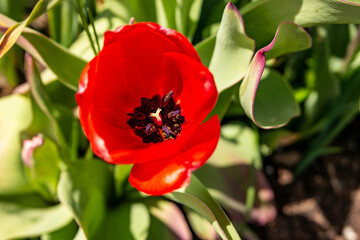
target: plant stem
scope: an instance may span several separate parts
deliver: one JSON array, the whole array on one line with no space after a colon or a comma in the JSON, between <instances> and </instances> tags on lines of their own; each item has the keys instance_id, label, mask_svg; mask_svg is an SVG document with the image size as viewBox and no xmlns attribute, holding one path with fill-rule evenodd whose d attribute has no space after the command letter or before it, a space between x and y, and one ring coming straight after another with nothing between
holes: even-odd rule
<instances>
[{"instance_id":1,"label":"plant stem","mask_svg":"<svg viewBox=\"0 0 360 240\"><path fill-rule=\"evenodd\" d=\"M90 33L88 24L85 17L80 1L81 0L75 0L75 3L83 25L88 38L91 45L91 47L95 55L97 55L97 52L95 48L95 45L92 38Z\"/></svg>"}]
</instances>

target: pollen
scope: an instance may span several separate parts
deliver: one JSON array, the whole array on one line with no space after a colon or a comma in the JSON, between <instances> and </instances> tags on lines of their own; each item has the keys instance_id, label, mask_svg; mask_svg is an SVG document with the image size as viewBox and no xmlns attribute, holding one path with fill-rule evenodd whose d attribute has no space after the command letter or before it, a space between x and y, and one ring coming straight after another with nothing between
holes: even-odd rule
<instances>
[{"instance_id":1,"label":"pollen","mask_svg":"<svg viewBox=\"0 0 360 240\"><path fill-rule=\"evenodd\" d=\"M181 108L179 104L176 104L172 96L174 91L170 91L169 93L162 97L159 93L151 98L141 97L141 105L135 108L133 112L127 114L131 118L126 123L134 130L134 134L142 138L144 143L157 143L177 138L180 134L182 130L182 125L185 121L185 117L181 115Z\"/></svg>"}]
</instances>

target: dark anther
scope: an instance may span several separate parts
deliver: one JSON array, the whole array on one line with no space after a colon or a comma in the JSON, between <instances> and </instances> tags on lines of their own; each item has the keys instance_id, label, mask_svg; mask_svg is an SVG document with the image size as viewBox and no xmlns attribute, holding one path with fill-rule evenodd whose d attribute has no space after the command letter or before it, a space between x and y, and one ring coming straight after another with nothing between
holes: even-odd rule
<instances>
[{"instance_id":1,"label":"dark anther","mask_svg":"<svg viewBox=\"0 0 360 240\"><path fill-rule=\"evenodd\" d=\"M132 113L126 114L131 117L127 122L130 127L134 130L134 134L142 138L144 143L156 143L171 139L175 139L180 133L182 129L182 125L185 121L185 117L181 115L181 107L175 103L172 96L174 91L171 91L162 97L158 94L149 99L150 98L141 97L141 106L136 107Z\"/></svg>"}]
</instances>

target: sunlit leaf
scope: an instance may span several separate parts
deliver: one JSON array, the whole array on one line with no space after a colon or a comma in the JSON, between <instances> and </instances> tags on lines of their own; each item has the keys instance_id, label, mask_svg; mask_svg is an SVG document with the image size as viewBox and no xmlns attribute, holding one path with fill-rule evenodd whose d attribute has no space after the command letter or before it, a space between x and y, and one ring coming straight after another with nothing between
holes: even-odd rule
<instances>
[{"instance_id":1,"label":"sunlit leaf","mask_svg":"<svg viewBox=\"0 0 360 240\"><path fill-rule=\"evenodd\" d=\"M74 217L80 225L88 239L92 239L101 225L105 218L106 212L106 203L110 192L112 175L108 165L104 162L100 160L90 160L88 161L80 161L72 163L69 167L61 172L60 180L58 186L58 195L60 202L70 209Z\"/></svg>"},{"instance_id":2,"label":"sunlit leaf","mask_svg":"<svg viewBox=\"0 0 360 240\"><path fill-rule=\"evenodd\" d=\"M240 239L240 237L232 224L222 209L209 193L202 183L193 175L189 186L181 191L176 191L170 194L164 195L171 199L187 206L197 212L209 222L218 233L222 239Z\"/></svg>"},{"instance_id":3,"label":"sunlit leaf","mask_svg":"<svg viewBox=\"0 0 360 240\"><path fill-rule=\"evenodd\" d=\"M33 237L38 236L45 232L50 232L65 226L72 220L71 214L67 208L63 205L59 204L55 206L47 207L30 207L10 202L0 201L0 222L1 228L0 235L0 239L8 239L29 237Z\"/></svg>"},{"instance_id":4,"label":"sunlit leaf","mask_svg":"<svg viewBox=\"0 0 360 240\"><path fill-rule=\"evenodd\" d=\"M39 33L33 30L25 28L22 33L22 37L19 38L17 42L24 50L28 52L41 63L48 67L58 76L60 81L68 87L75 91L77 90L78 80L80 76L82 70L85 66L87 62L72 54L66 49L60 45L50 39ZM13 21L5 16L0 14L0 32L12 25Z\"/></svg>"},{"instance_id":5,"label":"sunlit leaf","mask_svg":"<svg viewBox=\"0 0 360 240\"><path fill-rule=\"evenodd\" d=\"M212 36L212 37L207 38L200 42L194 46L201 59L203 64L208 67L210 63L213 52L215 45L216 40L216 36Z\"/></svg>"},{"instance_id":6,"label":"sunlit leaf","mask_svg":"<svg viewBox=\"0 0 360 240\"><path fill-rule=\"evenodd\" d=\"M26 20L23 21L19 23L17 23L11 26L2 37L0 41L0 58L10 50L10 49L15 43L21 34L24 29L37 18L51 8L63 0L39 0Z\"/></svg>"},{"instance_id":7,"label":"sunlit leaf","mask_svg":"<svg viewBox=\"0 0 360 240\"><path fill-rule=\"evenodd\" d=\"M26 128L31 122L32 115L30 102L28 98L20 95L12 95L0 99L0 123L0 195L17 194L32 191L27 181L23 171L23 163L20 156L21 148L20 132Z\"/></svg>"},{"instance_id":8,"label":"sunlit leaf","mask_svg":"<svg viewBox=\"0 0 360 240\"><path fill-rule=\"evenodd\" d=\"M245 75L255 48L255 44L253 40L246 35L242 18L236 7L230 2L225 9L216 38L216 42L209 68L213 74L218 91L220 92L240 81Z\"/></svg>"},{"instance_id":9,"label":"sunlit leaf","mask_svg":"<svg viewBox=\"0 0 360 240\"><path fill-rule=\"evenodd\" d=\"M98 239L111 240L115 237L121 237L121 239L134 239L143 240L147 239L149 229L150 225L150 214L145 204L140 202L136 203L126 202L122 202L117 206L109 208L103 221L96 235L89 239Z\"/></svg>"},{"instance_id":10,"label":"sunlit leaf","mask_svg":"<svg viewBox=\"0 0 360 240\"><path fill-rule=\"evenodd\" d=\"M360 9L360 3L355 1L337 0L266 0L264 1L256 1L249 4L251 5L240 10L243 16L247 32L249 36L255 39L258 46L261 47L271 40L274 32L280 23L286 21L291 21L304 27L307 27L322 24L333 24L360 23L360 17L359 13Z\"/></svg>"},{"instance_id":11,"label":"sunlit leaf","mask_svg":"<svg viewBox=\"0 0 360 240\"><path fill-rule=\"evenodd\" d=\"M311 39L303 28L292 23L285 22L280 24L273 40L269 45L257 51L251 63L247 73L240 87L240 101L246 113L259 127L266 128L271 128L283 126L292 118L299 114L299 108L291 91L288 85L280 75L271 70L267 75L262 76L264 70L267 55L276 56L290 52L303 50L311 46ZM286 45L286 48L281 47Z\"/></svg>"},{"instance_id":12,"label":"sunlit leaf","mask_svg":"<svg viewBox=\"0 0 360 240\"><path fill-rule=\"evenodd\" d=\"M44 234L41 236L41 240L56 240L73 239L78 229L78 226L74 220L67 225L55 231L48 233Z\"/></svg>"},{"instance_id":13,"label":"sunlit leaf","mask_svg":"<svg viewBox=\"0 0 360 240\"><path fill-rule=\"evenodd\" d=\"M38 191L42 196L50 202L53 201L54 203L57 199L56 194L57 185L59 178L60 173L59 164L61 162L61 158L55 143L46 137L42 137L42 145L35 148L30 159L27 159L28 162L25 165L25 171L30 182L34 189Z\"/></svg>"},{"instance_id":14,"label":"sunlit leaf","mask_svg":"<svg viewBox=\"0 0 360 240\"><path fill-rule=\"evenodd\" d=\"M163 228L166 226L168 229L172 231L175 236L179 239L191 239L191 232L187 224L187 222L183 214L177 205L172 202L159 199L154 200L152 198L146 201L146 202L149 207L151 214L160 221L164 224ZM151 228L153 228L153 219L152 218L151 224ZM211 225L209 223L210 227L211 229ZM160 230L165 231L163 229L162 229ZM168 239L170 238L165 238Z\"/></svg>"}]
</instances>

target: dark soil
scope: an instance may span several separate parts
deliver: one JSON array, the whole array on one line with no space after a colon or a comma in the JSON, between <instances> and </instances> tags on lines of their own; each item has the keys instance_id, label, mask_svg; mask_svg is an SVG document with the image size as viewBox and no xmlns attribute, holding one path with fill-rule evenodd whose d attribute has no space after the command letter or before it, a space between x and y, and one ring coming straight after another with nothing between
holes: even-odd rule
<instances>
[{"instance_id":1,"label":"dark soil","mask_svg":"<svg viewBox=\"0 0 360 240\"><path fill-rule=\"evenodd\" d=\"M314 162L299 179L292 181L293 175L290 169L275 162L275 159L284 154L287 156L294 154L294 150L289 149L276 153L266 163L265 171L275 193L275 200L278 211L278 215L276 219L263 227L253 226L255 233L262 239L280 240L285 239L300 240L315 239L326 240L330 239L347 240L356 240L360 239L360 117L357 117L345 130L332 145L344 147L341 153L321 157ZM298 151L295 155L302 155ZM273 171L266 171L269 167Z\"/></svg>"}]
</instances>

